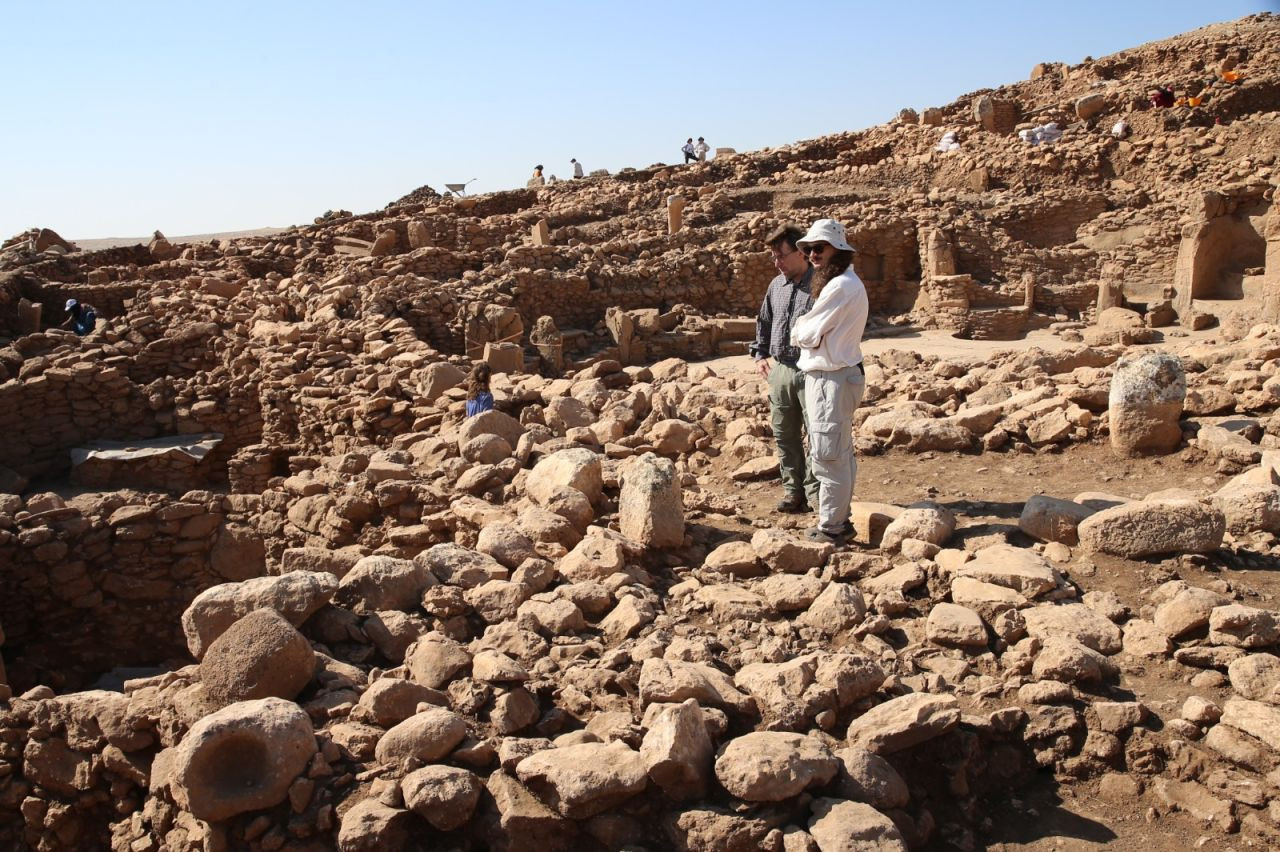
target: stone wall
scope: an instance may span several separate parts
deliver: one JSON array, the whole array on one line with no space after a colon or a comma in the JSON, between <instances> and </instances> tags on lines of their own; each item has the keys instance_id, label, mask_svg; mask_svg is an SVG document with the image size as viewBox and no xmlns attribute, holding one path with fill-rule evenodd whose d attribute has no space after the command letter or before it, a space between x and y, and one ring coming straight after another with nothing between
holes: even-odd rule
<instances>
[{"instance_id":1,"label":"stone wall","mask_svg":"<svg viewBox=\"0 0 1280 852\"><path fill-rule=\"evenodd\" d=\"M121 440L155 435L157 431L153 415L142 389L119 368L85 362L70 368L50 368L25 380L0 384L0 434L7 436L0 443L0 466L8 467L28 477L65 473L70 467L69 450L85 442L98 439ZM31 428L32 418L39 418L40 428Z\"/></svg>"},{"instance_id":2,"label":"stone wall","mask_svg":"<svg viewBox=\"0 0 1280 852\"><path fill-rule=\"evenodd\" d=\"M181 614L197 593L217 583L245 579L265 573L263 542L245 522L257 505L257 497L245 495L220 496L206 491L191 491L180 499L129 492L82 495L65 500L52 494L32 494L25 502L14 496L0 496L0 586L0 620L6 631L5 655L11 682L18 693L38 682L62 689L85 688L100 674L118 666L149 665L187 657L180 624Z\"/></svg>"}]
</instances>

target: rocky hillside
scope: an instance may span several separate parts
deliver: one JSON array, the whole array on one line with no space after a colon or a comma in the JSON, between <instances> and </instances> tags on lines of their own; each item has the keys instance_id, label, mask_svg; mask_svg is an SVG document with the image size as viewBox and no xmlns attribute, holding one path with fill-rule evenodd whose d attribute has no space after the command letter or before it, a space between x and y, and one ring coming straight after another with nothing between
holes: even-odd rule
<instances>
[{"instance_id":1,"label":"rocky hillside","mask_svg":"<svg viewBox=\"0 0 1280 852\"><path fill-rule=\"evenodd\" d=\"M1263 14L1072 66L1041 64L1028 81L972 94L877 127L684 167L663 166L464 199L420 188L378 212L331 211L312 225L265 237L81 251L36 228L0 253L0 846L22 849L574 849L821 850L1046 846L1062 837L1158 850L1280 844L1280 630L1274 596L1280 592L1280 209L1273 205L1280 126L1280 18ZM775 224L830 216L846 221L874 310L873 336L939 329L978 339L1050 332L1060 347L937 357L912 352L911 338L871 356L855 436L862 469L849 546L812 545L773 511L777 472L760 378L738 359L773 267L760 240ZM494 364L496 411L464 419L464 372L478 358ZM100 327L83 339L57 328L67 297L95 305ZM1147 92L1162 84L1198 104L1153 107Z\"/></svg>"}]
</instances>

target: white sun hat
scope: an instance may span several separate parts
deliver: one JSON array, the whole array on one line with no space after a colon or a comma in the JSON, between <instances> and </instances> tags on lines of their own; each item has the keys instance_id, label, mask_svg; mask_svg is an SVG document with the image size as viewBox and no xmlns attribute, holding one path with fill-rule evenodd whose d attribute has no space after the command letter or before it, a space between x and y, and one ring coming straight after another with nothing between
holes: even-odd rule
<instances>
[{"instance_id":1,"label":"white sun hat","mask_svg":"<svg viewBox=\"0 0 1280 852\"><path fill-rule=\"evenodd\" d=\"M75 299L68 299L65 304L64 310L70 310L78 305L78 301Z\"/></svg>"},{"instance_id":2,"label":"white sun hat","mask_svg":"<svg viewBox=\"0 0 1280 852\"><path fill-rule=\"evenodd\" d=\"M853 247L848 244L844 227L836 220L827 218L814 221L808 232L796 245L801 245L826 242L838 250L845 251L854 251Z\"/></svg>"}]
</instances>

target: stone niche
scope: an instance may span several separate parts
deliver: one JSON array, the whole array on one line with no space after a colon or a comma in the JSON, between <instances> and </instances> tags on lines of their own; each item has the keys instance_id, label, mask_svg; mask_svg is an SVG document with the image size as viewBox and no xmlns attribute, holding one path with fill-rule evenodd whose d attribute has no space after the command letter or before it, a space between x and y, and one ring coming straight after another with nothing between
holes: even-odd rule
<instances>
[{"instance_id":1,"label":"stone niche","mask_svg":"<svg viewBox=\"0 0 1280 852\"><path fill-rule=\"evenodd\" d=\"M1269 296L1277 287L1276 277L1280 275L1276 261L1280 253L1280 227L1275 206L1266 196L1274 193L1274 188L1267 192L1261 187L1204 193L1192 222L1184 226L1174 274L1175 306L1179 316L1186 323L1196 312L1192 310L1194 300L1237 300L1262 295L1265 301L1263 320L1275 322L1280 308L1280 301Z\"/></svg>"}]
</instances>

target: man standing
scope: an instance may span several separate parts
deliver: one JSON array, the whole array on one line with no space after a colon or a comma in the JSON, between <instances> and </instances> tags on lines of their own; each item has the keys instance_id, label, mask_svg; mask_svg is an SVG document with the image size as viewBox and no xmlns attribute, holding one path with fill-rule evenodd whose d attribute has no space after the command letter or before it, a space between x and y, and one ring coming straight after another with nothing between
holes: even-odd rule
<instances>
[{"instance_id":1,"label":"man standing","mask_svg":"<svg viewBox=\"0 0 1280 852\"><path fill-rule=\"evenodd\" d=\"M575 158L571 158L571 163L573 167L573 179L580 179L584 177L584 171L582 165Z\"/></svg>"},{"instance_id":2,"label":"man standing","mask_svg":"<svg viewBox=\"0 0 1280 852\"><path fill-rule=\"evenodd\" d=\"M791 344L791 329L798 317L810 310L812 303L810 285L814 270L797 246L804 233L797 226L783 225L771 232L766 238L778 274L769 285L757 318L756 341L749 347L758 371L767 379L772 426L777 446L784 496L776 508L782 512L796 514L807 512L817 502L818 484L807 462L804 444L805 404L805 375L795 366L800 354L799 349Z\"/></svg>"},{"instance_id":3,"label":"man standing","mask_svg":"<svg viewBox=\"0 0 1280 852\"><path fill-rule=\"evenodd\" d=\"M694 147L694 152L697 156L699 162L705 162L710 148L703 137L698 137L698 140Z\"/></svg>"},{"instance_id":4,"label":"man standing","mask_svg":"<svg viewBox=\"0 0 1280 852\"><path fill-rule=\"evenodd\" d=\"M686 142L682 147L681 150L684 155L684 163L687 164L690 162L696 162L697 158L692 137L689 137Z\"/></svg>"}]
</instances>

